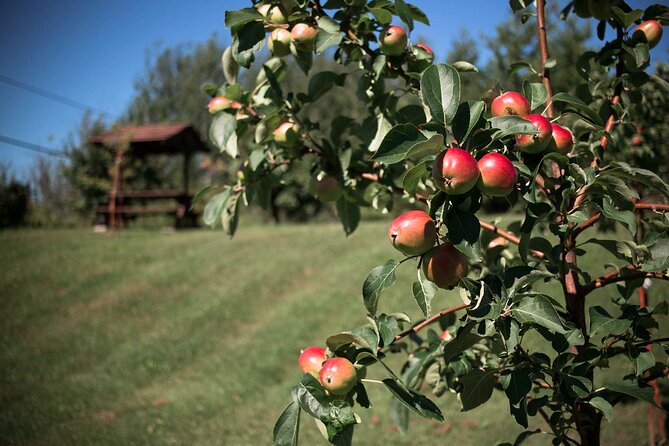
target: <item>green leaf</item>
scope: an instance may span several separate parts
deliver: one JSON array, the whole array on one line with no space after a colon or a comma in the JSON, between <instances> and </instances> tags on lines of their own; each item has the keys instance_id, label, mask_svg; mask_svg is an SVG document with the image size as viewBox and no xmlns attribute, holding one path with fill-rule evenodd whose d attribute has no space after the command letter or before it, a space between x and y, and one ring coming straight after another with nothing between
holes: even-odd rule
<instances>
[{"instance_id":1,"label":"green leaf","mask_svg":"<svg viewBox=\"0 0 669 446\"><path fill-rule=\"evenodd\" d=\"M613 419L613 407L608 401L601 397L596 396L589 400L587 403L599 410L603 414L607 421L611 422Z\"/></svg>"},{"instance_id":2,"label":"green leaf","mask_svg":"<svg viewBox=\"0 0 669 446\"><path fill-rule=\"evenodd\" d=\"M475 261L481 261L479 239L480 229L480 225L479 221L473 213L463 211L457 208L453 208L447 215L446 224L448 231L448 237L455 247L469 258Z\"/></svg>"},{"instance_id":3,"label":"green leaf","mask_svg":"<svg viewBox=\"0 0 669 446\"><path fill-rule=\"evenodd\" d=\"M622 162L613 162L601 171L599 175L607 176L607 175L625 178L637 181L653 189L667 197L669 197L669 187L661 178L651 171L639 168L634 168L627 164Z\"/></svg>"},{"instance_id":4,"label":"green leaf","mask_svg":"<svg viewBox=\"0 0 669 446\"><path fill-rule=\"evenodd\" d=\"M476 323L470 323L459 330L454 338L445 345L443 349L443 357L447 364L450 360L480 341L481 337L470 332L474 329Z\"/></svg>"},{"instance_id":5,"label":"green leaf","mask_svg":"<svg viewBox=\"0 0 669 446\"><path fill-rule=\"evenodd\" d=\"M509 135L524 134L538 134L539 130L529 121L518 116L502 116L498 117L494 117L489 120L492 128L500 129L493 136L494 139L499 139Z\"/></svg>"},{"instance_id":6,"label":"green leaf","mask_svg":"<svg viewBox=\"0 0 669 446\"><path fill-rule=\"evenodd\" d=\"M407 4L409 9L410 9L412 16L414 20L429 26L430 24L429 20L425 13L419 8L416 6L412 4Z\"/></svg>"},{"instance_id":7,"label":"green leaf","mask_svg":"<svg viewBox=\"0 0 669 446\"><path fill-rule=\"evenodd\" d=\"M574 96L561 92L554 94L552 98L553 102L563 102L573 107L576 111L580 112L579 115L583 117L589 121L596 126L600 128L604 126L600 117L596 112L589 108L587 104L580 99Z\"/></svg>"},{"instance_id":8,"label":"green leaf","mask_svg":"<svg viewBox=\"0 0 669 446\"><path fill-rule=\"evenodd\" d=\"M669 269L669 238L660 238L653 243L649 248L650 258L645 260L642 267L642 271L651 271L662 272Z\"/></svg>"},{"instance_id":9,"label":"green leaf","mask_svg":"<svg viewBox=\"0 0 669 446\"><path fill-rule=\"evenodd\" d=\"M321 53L329 47L339 45L343 37L338 23L328 17L322 17L317 20L318 26L318 31L315 43L315 49L317 53Z\"/></svg>"},{"instance_id":10,"label":"green leaf","mask_svg":"<svg viewBox=\"0 0 669 446\"><path fill-rule=\"evenodd\" d=\"M440 133L432 135L428 138L415 127L411 124L399 124L394 127L387 133L378 150L372 157L374 159L385 164L393 164L408 158L420 159L426 156L438 154L443 149L443 137Z\"/></svg>"},{"instance_id":11,"label":"green leaf","mask_svg":"<svg viewBox=\"0 0 669 446\"><path fill-rule=\"evenodd\" d=\"M300 414L300 407L296 402L292 401L284 410L281 414L274 427L273 432L273 446L297 446L298 441Z\"/></svg>"},{"instance_id":12,"label":"green leaf","mask_svg":"<svg viewBox=\"0 0 669 446\"><path fill-rule=\"evenodd\" d=\"M451 64L457 71L462 72L479 72L478 68L473 64L469 62L465 61L456 61Z\"/></svg>"},{"instance_id":13,"label":"green leaf","mask_svg":"<svg viewBox=\"0 0 669 446\"><path fill-rule=\"evenodd\" d=\"M423 277L419 270L419 280L412 283L412 290L413 296L424 315L426 318L430 314L431 308L430 304L437 290L437 286L433 283Z\"/></svg>"},{"instance_id":14,"label":"green leaf","mask_svg":"<svg viewBox=\"0 0 669 446\"><path fill-rule=\"evenodd\" d=\"M377 309L379 296L385 289L391 287L396 282L395 270L399 264L398 260L390 259L380 266L373 269L368 275L364 282L362 290L364 303L369 313L373 315L375 314Z\"/></svg>"},{"instance_id":15,"label":"green leaf","mask_svg":"<svg viewBox=\"0 0 669 446\"><path fill-rule=\"evenodd\" d=\"M221 217L231 193L231 188L227 188L222 192L215 195L209 200L203 212L203 222L205 224L213 229L220 223Z\"/></svg>"},{"instance_id":16,"label":"green leaf","mask_svg":"<svg viewBox=\"0 0 669 446\"><path fill-rule=\"evenodd\" d=\"M401 381L391 378L385 378L383 382L392 394L406 407L416 413L425 418L443 421L444 419L440 410L430 399L419 393L406 387Z\"/></svg>"},{"instance_id":17,"label":"green leaf","mask_svg":"<svg viewBox=\"0 0 669 446\"><path fill-rule=\"evenodd\" d=\"M328 398L320 383L316 378L309 374L304 374L299 384L293 389L292 394L293 401L299 405L306 413L315 418L320 419L326 409L323 407L327 404Z\"/></svg>"},{"instance_id":18,"label":"green leaf","mask_svg":"<svg viewBox=\"0 0 669 446\"><path fill-rule=\"evenodd\" d=\"M240 206L239 198L241 195L241 191L230 195L221 214L221 222L224 232L230 237L234 236L238 225L239 215L239 204Z\"/></svg>"},{"instance_id":19,"label":"green leaf","mask_svg":"<svg viewBox=\"0 0 669 446\"><path fill-rule=\"evenodd\" d=\"M382 25L389 25L392 21L392 13L385 9L381 8L368 8L369 10L374 16L378 22Z\"/></svg>"},{"instance_id":20,"label":"green leaf","mask_svg":"<svg viewBox=\"0 0 669 446\"><path fill-rule=\"evenodd\" d=\"M233 57L232 51L232 47L228 46L225 50L222 57L223 72L227 82L230 84L236 84L237 80L237 76L239 71L239 65Z\"/></svg>"},{"instance_id":21,"label":"green leaf","mask_svg":"<svg viewBox=\"0 0 669 446\"><path fill-rule=\"evenodd\" d=\"M512 311L512 315L522 324L529 323L535 323L544 327L552 331L564 334L568 331L564 326L551 302L545 297L541 295L524 297Z\"/></svg>"},{"instance_id":22,"label":"green leaf","mask_svg":"<svg viewBox=\"0 0 669 446\"><path fill-rule=\"evenodd\" d=\"M368 148L369 152L376 152L381 145L385 137L388 133L392 127L392 125L386 118L382 113L377 115L377 129L375 135Z\"/></svg>"},{"instance_id":23,"label":"green leaf","mask_svg":"<svg viewBox=\"0 0 669 446\"><path fill-rule=\"evenodd\" d=\"M360 210L357 204L348 200L344 194L338 200L336 204L337 214L341 222L347 236L353 233L359 224L360 218Z\"/></svg>"},{"instance_id":24,"label":"green leaf","mask_svg":"<svg viewBox=\"0 0 669 446\"><path fill-rule=\"evenodd\" d=\"M237 127L237 121L235 116L229 113L218 113L213 119L209 131L209 137L212 143L222 152L226 153L233 158L237 157L238 153L236 129Z\"/></svg>"},{"instance_id":25,"label":"green leaf","mask_svg":"<svg viewBox=\"0 0 669 446\"><path fill-rule=\"evenodd\" d=\"M606 384L604 388L613 392L624 394L648 403L654 406L656 406L654 399L654 389L651 387L640 387L634 384Z\"/></svg>"},{"instance_id":26,"label":"green leaf","mask_svg":"<svg viewBox=\"0 0 669 446\"><path fill-rule=\"evenodd\" d=\"M518 405L532 389L532 382L529 368L517 368L508 373L501 374L501 382L510 403L514 405Z\"/></svg>"},{"instance_id":27,"label":"green leaf","mask_svg":"<svg viewBox=\"0 0 669 446\"><path fill-rule=\"evenodd\" d=\"M636 375L640 377L648 370L654 366L656 362L653 353L645 348L631 350L629 355L633 362Z\"/></svg>"},{"instance_id":28,"label":"green leaf","mask_svg":"<svg viewBox=\"0 0 669 446\"><path fill-rule=\"evenodd\" d=\"M238 33L233 40L232 47L232 55L235 61L245 68L249 68L255 57L254 53L262 49L265 41L265 30L262 22L251 22L242 26Z\"/></svg>"},{"instance_id":29,"label":"green leaf","mask_svg":"<svg viewBox=\"0 0 669 446\"><path fill-rule=\"evenodd\" d=\"M632 322L631 320L623 319L616 319L609 315L603 307L599 306L593 306L589 308L590 324L590 328L591 336L594 336L598 333L605 335L622 335L631 326Z\"/></svg>"},{"instance_id":30,"label":"green leaf","mask_svg":"<svg viewBox=\"0 0 669 446\"><path fill-rule=\"evenodd\" d=\"M374 342L372 347L366 338L357 334L346 332L330 336L326 340L326 345L332 352L337 351L342 346L350 344L353 344L361 348L368 349L374 353L376 349L376 345L378 342L378 337L376 342Z\"/></svg>"},{"instance_id":31,"label":"green leaf","mask_svg":"<svg viewBox=\"0 0 669 446\"><path fill-rule=\"evenodd\" d=\"M408 27L411 32L414 28L413 17L411 11L406 3L402 0L395 0L395 10L397 14L400 18Z\"/></svg>"},{"instance_id":32,"label":"green leaf","mask_svg":"<svg viewBox=\"0 0 669 446\"><path fill-rule=\"evenodd\" d=\"M457 395L462 407L462 411L467 411L475 408L481 405L490 399L496 382L495 374L497 370L488 370L484 371L479 369L474 369L465 375L459 378L459 382L463 385L462 391Z\"/></svg>"},{"instance_id":33,"label":"green leaf","mask_svg":"<svg viewBox=\"0 0 669 446\"><path fill-rule=\"evenodd\" d=\"M592 382L588 379L582 376L566 374L562 374L562 378L564 389L569 393L578 398L585 398L589 396L592 391Z\"/></svg>"},{"instance_id":34,"label":"green leaf","mask_svg":"<svg viewBox=\"0 0 669 446\"><path fill-rule=\"evenodd\" d=\"M427 162L420 162L415 166L409 169L405 174L402 181L402 186L408 194L412 195L412 196L416 194L417 188L420 181L427 178L430 173Z\"/></svg>"},{"instance_id":35,"label":"green leaf","mask_svg":"<svg viewBox=\"0 0 669 446\"><path fill-rule=\"evenodd\" d=\"M524 81L522 87L524 96L527 98L531 105L531 109L533 110L545 103L548 96L547 91L543 83L531 83L528 81Z\"/></svg>"},{"instance_id":36,"label":"green leaf","mask_svg":"<svg viewBox=\"0 0 669 446\"><path fill-rule=\"evenodd\" d=\"M316 74L310 78L308 86L308 94L313 102L314 101L321 97L336 85L339 86L343 86L345 82L346 74L338 74L331 71L324 71Z\"/></svg>"},{"instance_id":37,"label":"green leaf","mask_svg":"<svg viewBox=\"0 0 669 446\"><path fill-rule=\"evenodd\" d=\"M226 11L225 14L225 24L227 28L238 28L246 24L251 22L262 21L264 17L254 8L243 8L245 9Z\"/></svg>"},{"instance_id":38,"label":"green leaf","mask_svg":"<svg viewBox=\"0 0 669 446\"><path fill-rule=\"evenodd\" d=\"M429 67L422 73L420 82L422 101L429 109L434 120L441 124L451 124L456 114L460 98L460 78L457 70L446 64L436 64Z\"/></svg>"},{"instance_id":39,"label":"green leaf","mask_svg":"<svg viewBox=\"0 0 669 446\"><path fill-rule=\"evenodd\" d=\"M483 113L485 106L484 101L468 101L460 104L455 115L452 126L453 135L461 145L467 140L467 139L476 126Z\"/></svg>"},{"instance_id":40,"label":"green leaf","mask_svg":"<svg viewBox=\"0 0 669 446\"><path fill-rule=\"evenodd\" d=\"M628 210L619 210L614 207L609 197L604 197L603 202L602 210L602 214L606 217L620 222L626 225L630 232L634 235L637 229L636 220L635 216L633 212Z\"/></svg>"},{"instance_id":41,"label":"green leaf","mask_svg":"<svg viewBox=\"0 0 669 446\"><path fill-rule=\"evenodd\" d=\"M513 284L510 288L508 292L510 298L514 299L517 293L522 290L523 287L530 285L536 281L548 278L553 278L556 276L549 272L541 270L533 270L528 273L523 275L515 280Z\"/></svg>"}]
</instances>

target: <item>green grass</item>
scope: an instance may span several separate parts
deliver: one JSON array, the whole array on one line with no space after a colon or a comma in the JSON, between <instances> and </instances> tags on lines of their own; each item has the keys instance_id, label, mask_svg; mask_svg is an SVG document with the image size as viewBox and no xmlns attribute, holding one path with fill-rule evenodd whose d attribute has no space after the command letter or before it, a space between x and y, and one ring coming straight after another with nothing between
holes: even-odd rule
<instances>
[{"instance_id":1,"label":"green grass","mask_svg":"<svg viewBox=\"0 0 669 446\"><path fill-rule=\"evenodd\" d=\"M369 269L396 255L385 240L386 222L365 224L346 240L338 224L242 228L232 241L219 232L201 231L170 233L131 231L114 234L94 234L86 230L32 231L0 232L0 443L33 445L146 444L269 445L274 421L290 399L290 390L300 377L296 360L302 347L322 344L326 336L366 323L359 289ZM364 423L356 428L355 445L417 445L431 442L465 445L492 444L499 440L512 441L521 429L510 418L505 397L497 393L486 406L462 414L453 393L436 400L446 418L446 423L429 422L412 416L409 436L400 435L388 417L388 393L369 384L372 410L358 410ZM643 444L646 438L646 408L639 403L616 407L614 422L604 424L604 439L607 444ZM382 295L381 311L408 311L414 319L420 315L408 291L415 271L408 265L400 271L397 285ZM304 417L301 430L302 445L325 444L312 421ZM458 292L440 292L432 303L435 309L459 303ZM595 249L586 262L597 273L603 272L605 255ZM627 365L615 366L604 375L612 379L628 371ZM372 368L369 378L382 377L381 370ZM549 444L545 435L531 444ZM539 419L533 427L547 428ZM600 293L598 299L605 299L610 294Z\"/></svg>"}]
</instances>

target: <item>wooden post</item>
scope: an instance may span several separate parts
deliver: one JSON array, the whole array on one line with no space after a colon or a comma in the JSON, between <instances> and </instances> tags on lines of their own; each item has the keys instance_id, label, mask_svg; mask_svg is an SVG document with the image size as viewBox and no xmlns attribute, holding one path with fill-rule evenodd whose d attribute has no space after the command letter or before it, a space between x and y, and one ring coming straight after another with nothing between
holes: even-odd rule
<instances>
[{"instance_id":1,"label":"wooden post","mask_svg":"<svg viewBox=\"0 0 669 446\"><path fill-rule=\"evenodd\" d=\"M116 213L117 209L117 202L119 194L121 190L122 174L122 164L124 156L123 150L117 146L116 150L114 166L112 174L112 182L108 207L109 207L109 223L111 229L117 229L119 221L118 222Z\"/></svg>"}]
</instances>

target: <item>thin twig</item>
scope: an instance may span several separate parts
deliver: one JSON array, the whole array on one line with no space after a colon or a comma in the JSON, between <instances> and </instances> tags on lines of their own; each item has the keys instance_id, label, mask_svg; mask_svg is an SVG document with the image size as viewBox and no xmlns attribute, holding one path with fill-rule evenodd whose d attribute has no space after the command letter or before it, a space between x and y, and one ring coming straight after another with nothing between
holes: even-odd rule
<instances>
[{"instance_id":1,"label":"thin twig","mask_svg":"<svg viewBox=\"0 0 669 446\"><path fill-rule=\"evenodd\" d=\"M661 273L653 272L648 272L642 271L631 265L614 270L595 279L582 288L582 294L584 297L596 289L604 287L604 286L622 281L629 281L642 278L649 278L669 281L669 276Z\"/></svg>"}]
</instances>

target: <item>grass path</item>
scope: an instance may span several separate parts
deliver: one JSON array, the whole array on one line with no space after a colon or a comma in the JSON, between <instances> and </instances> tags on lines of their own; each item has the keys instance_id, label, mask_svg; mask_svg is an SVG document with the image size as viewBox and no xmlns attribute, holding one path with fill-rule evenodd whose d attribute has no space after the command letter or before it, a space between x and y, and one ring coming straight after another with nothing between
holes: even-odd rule
<instances>
[{"instance_id":1,"label":"grass path","mask_svg":"<svg viewBox=\"0 0 669 446\"><path fill-rule=\"evenodd\" d=\"M100 235L83 230L0 232L0 444L34 445L143 444L261 445L270 443L272 424L289 399L290 389L299 378L297 357L301 348L322 343L326 336L365 323L359 288L370 269L396 254L385 242L386 223L368 223L346 240L337 225L317 225L242 228L234 240L227 240L221 233L202 230L169 234L139 231ZM373 409L359 411L365 423L356 430L355 445L426 445L435 434L448 443L464 445L494 444L498 440L511 441L521 429L510 420L506 399L497 394L485 407L462 414L452 393L436 400L447 418L445 423L426 422L413 417L409 436L399 435L387 415L389 397L383 389L369 388ZM616 422L606 425L604 438L619 444L637 444L645 435L645 408L637 403L616 408ZM407 291L414 274L412 267L401 269L396 286L382 295L382 311L408 311L413 319L419 316ZM304 445L326 444L312 422L305 418L300 434ZM457 292L440 292L433 303L435 309L459 303ZM593 252L592 265L603 265L601 253ZM371 370L370 378L381 377L380 370ZM529 444L547 444L548 436Z\"/></svg>"}]
</instances>

